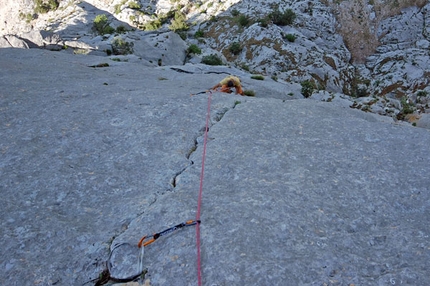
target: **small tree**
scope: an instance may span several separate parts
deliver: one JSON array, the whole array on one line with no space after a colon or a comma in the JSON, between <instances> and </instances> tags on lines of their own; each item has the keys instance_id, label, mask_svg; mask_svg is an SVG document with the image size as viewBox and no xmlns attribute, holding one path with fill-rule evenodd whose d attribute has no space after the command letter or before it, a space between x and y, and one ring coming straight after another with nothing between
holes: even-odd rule
<instances>
[{"instance_id":1,"label":"small tree","mask_svg":"<svg viewBox=\"0 0 430 286\"><path fill-rule=\"evenodd\" d=\"M296 39L296 35L292 34L287 34L285 35L285 39L286 39L290 42L294 42Z\"/></svg>"},{"instance_id":2,"label":"small tree","mask_svg":"<svg viewBox=\"0 0 430 286\"><path fill-rule=\"evenodd\" d=\"M239 16L240 14L240 13L237 9L233 9L231 12L231 15L235 17Z\"/></svg>"},{"instance_id":3,"label":"small tree","mask_svg":"<svg viewBox=\"0 0 430 286\"><path fill-rule=\"evenodd\" d=\"M258 21L260 26L264 28L268 27L268 26L270 22L271 21L269 17L263 17L265 18L260 18Z\"/></svg>"},{"instance_id":4,"label":"small tree","mask_svg":"<svg viewBox=\"0 0 430 286\"><path fill-rule=\"evenodd\" d=\"M204 35L205 35L203 30L199 29L195 32L194 37L198 38L200 37L204 37Z\"/></svg>"},{"instance_id":5,"label":"small tree","mask_svg":"<svg viewBox=\"0 0 430 286\"><path fill-rule=\"evenodd\" d=\"M107 16L108 15L102 14L96 16L93 22L93 27L98 33L102 35L105 34L110 34L114 32L115 30L115 29L111 27Z\"/></svg>"},{"instance_id":6,"label":"small tree","mask_svg":"<svg viewBox=\"0 0 430 286\"><path fill-rule=\"evenodd\" d=\"M36 0L35 3L35 5L34 12L37 13L43 14L49 12L49 11L58 9L59 5L59 1L57 0L46 0L48 1L40 0Z\"/></svg>"},{"instance_id":7,"label":"small tree","mask_svg":"<svg viewBox=\"0 0 430 286\"><path fill-rule=\"evenodd\" d=\"M242 48L239 42L234 42L229 46L229 50L232 54L237 55L242 51Z\"/></svg>"},{"instance_id":8,"label":"small tree","mask_svg":"<svg viewBox=\"0 0 430 286\"><path fill-rule=\"evenodd\" d=\"M128 4L128 8L132 9L137 10L141 9L141 4L137 2L129 2Z\"/></svg>"},{"instance_id":9,"label":"small tree","mask_svg":"<svg viewBox=\"0 0 430 286\"><path fill-rule=\"evenodd\" d=\"M290 25L293 23L296 18L296 15L292 9L288 9L284 12L279 11L279 9L277 8L271 13L270 13L269 17L273 22L274 24L283 26Z\"/></svg>"},{"instance_id":10,"label":"small tree","mask_svg":"<svg viewBox=\"0 0 430 286\"><path fill-rule=\"evenodd\" d=\"M240 14L237 19L238 22L241 27L245 27L249 25L250 21L249 17L247 15L241 14Z\"/></svg>"},{"instance_id":11,"label":"small tree","mask_svg":"<svg viewBox=\"0 0 430 286\"><path fill-rule=\"evenodd\" d=\"M314 89L316 89L316 84L309 80L304 80L306 81L301 82L301 86L302 86L301 90L301 94L306 98L310 97L312 94Z\"/></svg>"},{"instance_id":12,"label":"small tree","mask_svg":"<svg viewBox=\"0 0 430 286\"><path fill-rule=\"evenodd\" d=\"M186 15L179 11L176 11L174 15L174 19L173 19L169 28L174 31L185 31L189 29L189 27L187 23L186 22Z\"/></svg>"},{"instance_id":13,"label":"small tree","mask_svg":"<svg viewBox=\"0 0 430 286\"><path fill-rule=\"evenodd\" d=\"M134 43L125 41L123 38L119 37L115 37L112 42L111 44L112 46L112 51L114 55L124 55L131 54L133 53L133 49Z\"/></svg>"},{"instance_id":14,"label":"small tree","mask_svg":"<svg viewBox=\"0 0 430 286\"><path fill-rule=\"evenodd\" d=\"M221 65L223 64L221 59L215 54L210 54L212 55L205 56L203 57L201 62L204 64L209 65Z\"/></svg>"},{"instance_id":15,"label":"small tree","mask_svg":"<svg viewBox=\"0 0 430 286\"><path fill-rule=\"evenodd\" d=\"M154 21L148 22L142 25L141 26L142 29L145 30L151 31L159 29L162 25L162 21L159 19L155 19Z\"/></svg>"},{"instance_id":16,"label":"small tree","mask_svg":"<svg viewBox=\"0 0 430 286\"><path fill-rule=\"evenodd\" d=\"M187 52L189 54L201 54L202 52L200 48L196 45L194 44L192 44L188 47Z\"/></svg>"}]
</instances>

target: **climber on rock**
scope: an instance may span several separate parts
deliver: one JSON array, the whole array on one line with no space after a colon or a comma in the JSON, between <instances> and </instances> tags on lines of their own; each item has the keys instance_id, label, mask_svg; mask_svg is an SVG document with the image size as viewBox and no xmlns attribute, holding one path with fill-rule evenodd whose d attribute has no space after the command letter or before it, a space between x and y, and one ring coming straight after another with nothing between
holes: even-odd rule
<instances>
[{"instance_id":1,"label":"climber on rock","mask_svg":"<svg viewBox=\"0 0 430 286\"><path fill-rule=\"evenodd\" d=\"M214 90L215 90L221 87L220 92L231 93L231 88L233 88L234 87L236 91L236 94L244 95L244 93L242 89L241 82L239 78L234 76L228 76L222 80L216 85L211 89Z\"/></svg>"}]
</instances>

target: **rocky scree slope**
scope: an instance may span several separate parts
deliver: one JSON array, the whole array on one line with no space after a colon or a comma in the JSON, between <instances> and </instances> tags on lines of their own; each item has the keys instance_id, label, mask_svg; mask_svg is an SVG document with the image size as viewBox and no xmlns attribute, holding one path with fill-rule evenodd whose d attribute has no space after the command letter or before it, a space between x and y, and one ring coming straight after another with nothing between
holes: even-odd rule
<instances>
[{"instance_id":1,"label":"rocky scree slope","mask_svg":"<svg viewBox=\"0 0 430 286\"><path fill-rule=\"evenodd\" d=\"M231 0L222 2L212 1L184 1L93 0L85 1L29 0L11 1L1 0L0 47L40 47L84 54L90 53L104 56L112 54L133 54L149 66L180 65L187 63L199 63L206 59L219 59L218 64L231 65L253 74L261 74L265 80L300 84L302 96L324 100L349 99L352 107L400 119L405 119L419 126L427 126L430 96L429 14L430 4L420 0L403 0L390 3L380 0L340 1L279 1ZM104 20L98 28L95 24L104 15Z\"/></svg>"}]
</instances>

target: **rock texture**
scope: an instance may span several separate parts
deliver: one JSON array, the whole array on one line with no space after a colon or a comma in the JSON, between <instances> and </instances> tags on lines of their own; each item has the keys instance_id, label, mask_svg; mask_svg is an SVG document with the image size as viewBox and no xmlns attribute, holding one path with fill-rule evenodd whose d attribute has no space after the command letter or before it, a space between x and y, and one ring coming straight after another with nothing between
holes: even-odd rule
<instances>
[{"instance_id":1,"label":"rock texture","mask_svg":"<svg viewBox=\"0 0 430 286\"><path fill-rule=\"evenodd\" d=\"M105 56L110 53L132 53L142 59L145 65L152 66L200 63L204 56L217 55L226 64L281 81L307 85L310 93L323 90L328 91L334 97L349 95L352 104L357 108L402 120L406 119L415 124L429 111L430 92L429 85L429 57L428 14L429 4L421 0L401 0L389 5L380 0L372 1L362 0L353 2L343 1L286 1L280 4L276 1L259 2L254 0L217 2L207 1L198 2L184 1L60 1L58 7L45 13L34 13L41 9L32 1L1 1L0 46L5 47L31 48L38 47L66 52ZM266 19L274 11L284 12L290 8L296 16L290 25L278 25ZM107 15L108 23L113 32L101 34L93 29L97 15ZM182 18L190 30L181 33L181 38L170 30L181 26ZM187 49L191 43L198 46L202 54L189 53ZM232 54L231 44L239 44L241 49Z\"/></svg>"},{"instance_id":2,"label":"rock texture","mask_svg":"<svg viewBox=\"0 0 430 286\"><path fill-rule=\"evenodd\" d=\"M124 1L120 0L60 1L57 8L41 13L41 2L0 0L0 141L1 242L0 285L80 285L100 276L112 246L122 242L136 243L143 235L156 232L194 217L202 160L202 144L208 94L189 95L204 91L229 74L239 75L245 88L256 93L255 98L213 93L202 210L202 263L203 285L426 285L430 268L429 219L429 101L429 6L428 2L399 0L397 6L382 5L384 1L236 1ZM188 228L157 241L145 250L146 285L193 285L197 284L195 238L194 229ZM277 9L282 12L291 9L296 16L290 25L279 25L263 19ZM216 54L225 66L213 66L200 63L204 58ZM94 24L99 15L106 15L106 24L98 32ZM171 31L184 24L190 26L187 31ZM189 46L199 47L202 53L190 52Z\"/></svg>"},{"instance_id":3,"label":"rock texture","mask_svg":"<svg viewBox=\"0 0 430 286\"><path fill-rule=\"evenodd\" d=\"M203 190L201 235L203 285L385 285L389 284L426 285L430 268L429 220L430 184L428 173L430 157L428 130L383 121L383 117L345 107L341 96L327 102L301 99L275 98L281 88L294 91L294 85L254 80L234 68L199 65L149 67L133 56L119 62L104 57L72 54L35 49L0 49L0 78L3 83L0 95L1 137L0 188L2 200L0 285L80 285L99 276L104 267L111 247L122 242L137 243L141 237L195 217L202 159L202 135L204 130L208 95L189 95L208 88L229 73L241 75L245 87L265 91L267 98L242 97L232 94L213 93ZM152 285L193 285L197 284L195 231L190 227L156 241L145 249L144 265L148 272L145 278Z\"/></svg>"}]
</instances>

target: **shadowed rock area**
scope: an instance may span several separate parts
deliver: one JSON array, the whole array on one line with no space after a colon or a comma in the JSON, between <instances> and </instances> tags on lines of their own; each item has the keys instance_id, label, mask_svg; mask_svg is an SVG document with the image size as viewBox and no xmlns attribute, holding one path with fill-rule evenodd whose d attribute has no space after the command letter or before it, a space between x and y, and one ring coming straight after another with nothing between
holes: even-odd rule
<instances>
[{"instance_id":1,"label":"shadowed rock area","mask_svg":"<svg viewBox=\"0 0 430 286\"><path fill-rule=\"evenodd\" d=\"M189 96L213 86L229 72L243 77L244 87L258 91L255 98L219 93L213 93L203 189L201 236L203 285L427 285L430 268L430 180L428 175L430 158L429 130L387 122L380 117L331 102L297 99L286 94L298 92L292 85L253 80L234 68L193 65L181 67L146 67L134 58L119 63L104 57L71 55L42 50L0 49L0 190L1 194L0 285L80 285L99 276L104 268L111 246L123 242L137 243L143 235L154 233L196 217L204 132L208 95ZM151 285L197 285L196 240L194 226L158 240L145 249L144 266Z\"/></svg>"}]
</instances>

